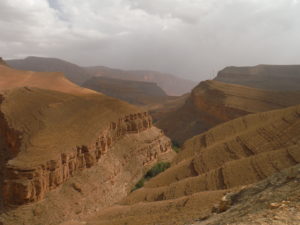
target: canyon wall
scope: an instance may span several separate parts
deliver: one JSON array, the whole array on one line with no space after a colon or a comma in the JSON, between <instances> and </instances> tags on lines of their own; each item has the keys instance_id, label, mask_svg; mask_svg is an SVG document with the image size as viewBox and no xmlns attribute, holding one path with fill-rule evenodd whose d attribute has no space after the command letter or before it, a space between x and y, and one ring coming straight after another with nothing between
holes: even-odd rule
<instances>
[{"instance_id":1,"label":"canyon wall","mask_svg":"<svg viewBox=\"0 0 300 225\"><path fill-rule=\"evenodd\" d=\"M79 171L95 166L100 163L103 156L121 139L125 136L129 136L133 134L138 134L152 128L152 121L150 116L146 112L133 114L121 118L117 121L110 123L109 127L99 132L98 138L90 145L76 146L69 151L63 152L54 159L51 159L37 166L33 167L24 168L12 165L9 162L5 165L3 174L4 182L2 190L2 194L5 205L19 205L27 203L34 202L44 199L48 192L58 187ZM161 136L157 136L153 139L149 141L148 145L142 149L143 154L142 161L144 167L156 161L159 155L171 151L171 145L169 140L163 137L161 132ZM16 140L10 136L6 136L6 143L15 143Z\"/></svg>"}]
</instances>

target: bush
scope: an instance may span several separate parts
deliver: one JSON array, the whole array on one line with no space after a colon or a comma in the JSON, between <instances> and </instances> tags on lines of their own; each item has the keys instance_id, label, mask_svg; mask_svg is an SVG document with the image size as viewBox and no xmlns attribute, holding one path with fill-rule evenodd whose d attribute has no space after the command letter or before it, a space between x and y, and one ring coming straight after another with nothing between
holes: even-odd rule
<instances>
[{"instance_id":1,"label":"bush","mask_svg":"<svg viewBox=\"0 0 300 225\"><path fill-rule=\"evenodd\" d=\"M177 142L173 141L172 142L172 149L177 153L181 151L181 148L179 147L181 147Z\"/></svg>"},{"instance_id":2,"label":"bush","mask_svg":"<svg viewBox=\"0 0 300 225\"><path fill-rule=\"evenodd\" d=\"M160 162L155 165L145 174L143 178L141 178L131 191L132 192L144 186L144 182L147 181L156 176L160 173L164 171L169 168L171 164L168 162Z\"/></svg>"}]
</instances>

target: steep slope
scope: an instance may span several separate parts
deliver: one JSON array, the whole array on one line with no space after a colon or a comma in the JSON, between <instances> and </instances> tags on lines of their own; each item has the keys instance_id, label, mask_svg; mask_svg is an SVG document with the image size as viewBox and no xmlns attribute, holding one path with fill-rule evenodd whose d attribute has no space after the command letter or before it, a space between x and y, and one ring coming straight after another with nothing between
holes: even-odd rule
<instances>
[{"instance_id":1,"label":"steep slope","mask_svg":"<svg viewBox=\"0 0 300 225\"><path fill-rule=\"evenodd\" d=\"M194 88L184 105L178 109L167 114L160 120L156 124L159 128L163 129L170 138L176 143L181 144L187 139L208 129L220 123L251 113L261 112L284 107L295 105L300 103L300 92L279 92L263 90L232 84L228 84L216 81L204 81Z\"/></svg>"},{"instance_id":2,"label":"steep slope","mask_svg":"<svg viewBox=\"0 0 300 225\"><path fill-rule=\"evenodd\" d=\"M67 93L52 90L43 82L38 81L35 87L17 87L25 84L23 80L32 82L38 79L44 79L44 74L36 73L28 78L28 72L19 71L15 79L18 83L9 90L5 83L10 84L10 73L3 73L0 80L6 90L0 91L0 191L0 198L1 208L0 221L6 224L37 224L58 224L68 219L78 218L83 215L110 205L126 196L138 179L155 163L162 160L171 160L175 154L172 150L170 140L158 129L152 126L152 120L148 113L127 103L118 100L95 92L80 93L76 90L71 90ZM52 85L56 77L50 76L46 83Z\"/></svg>"},{"instance_id":3,"label":"steep slope","mask_svg":"<svg viewBox=\"0 0 300 225\"><path fill-rule=\"evenodd\" d=\"M60 72L64 73L67 78L71 81L75 83L80 85L89 78L91 77L87 71L75 64L59 59L55 58L51 58L37 57L32 56L24 59L6 60L7 64L16 69L23 70L28 70L40 72Z\"/></svg>"},{"instance_id":4,"label":"steep slope","mask_svg":"<svg viewBox=\"0 0 300 225\"><path fill-rule=\"evenodd\" d=\"M14 69L7 66L3 64L0 64L0 90L6 90L14 88L23 87L27 86L28 87L37 87L45 89L54 90L67 93L78 94L91 94L96 92L88 89L82 88L71 82L64 77L63 73L53 72L43 72L23 71Z\"/></svg>"},{"instance_id":5,"label":"steep slope","mask_svg":"<svg viewBox=\"0 0 300 225\"><path fill-rule=\"evenodd\" d=\"M251 87L265 89L273 90L286 91L300 90L300 65L259 65L251 67L227 67L220 71L217 76L214 80L215 80L227 83L239 84Z\"/></svg>"},{"instance_id":6,"label":"steep slope","mask_svg":"<svg viewBox=\"0 0 300 225\"><path fill-rule=\"evenodd\" d=\"M164 225L189 224L193 221L205 219L213 212L226 210L230 205L231 192L245 189L245 185L251 185L285 169L292 167L300 163L300 105L288 108L248 115L222 124L200 135L194 137L185 143L183 151L177 155L171 167L151 180L142 188L133 192L117 205L102 211L85 221L89 225L106 225L129 224L133 225L142 223L148 225L160 224ZM270 183L275 187L280 183ZM293 179L291 172L291 177L286 179L286 181Z\"/></svg>"},{"instance_id":7,"label":"steep slope","mask_svg":"<svg viewBox=\"0 0 300 225\"><path fill-rule=\"evenodd\" d=\"M129 70L125 70L113 69L108 67L100 66L94 67L89 67L85 68L94 76L100 76L118 79L127 80L137 81L152 82L156 83L160 87L168 94L166 95L174 96L178 96L186 93L190 91L197 83L192 81L180 78L170 74L167 74L154 71Z\"/></svg>"},{"instance_id":8,"label":"steep slope","mask_svg":"<svg viewBox=\"0 0 300 225\"><path fill-rule=\"evenodd\" d=\"M133 104L140 105L145 105L157 103L164 102L168 97L162 89L158 87L156 83L136 81L125 80L115 79L104 77L93 77L85 82L82 86L93 90L98 91L104 94Z\"/></svg>"}]
</instances>

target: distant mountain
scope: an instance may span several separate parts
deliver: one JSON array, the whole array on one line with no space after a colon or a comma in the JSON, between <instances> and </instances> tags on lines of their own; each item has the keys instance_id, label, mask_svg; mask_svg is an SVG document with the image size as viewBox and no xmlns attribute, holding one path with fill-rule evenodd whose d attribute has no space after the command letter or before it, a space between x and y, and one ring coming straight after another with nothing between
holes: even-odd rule
<instances>
[{"instance_id":1,"label":"distant mountain","mask_svg":"<svg viewBox=\"0 0 300 225\"><path fill-rule=\"evenodd\" d=\"M75 84L70 81L60 72L40 72L17 70L12 68L6 65L4 61L0 62L0 91L5 90L19 88L23 87L32 88L32 87L36 88L40 88L44 89L57 91L76 95L89 94L96 94L96 92L89 89L83 88Z\"/></svg>"},{"instance_id":2,"label":"distant mountain","mask_svg":"<svg viewBox=\"0 0 300 225\"><path fill-rule=\"evenodd\" d=\"M166 100L168 97L164 91L155 83L149 82L136 81L128 80L114 79L106 77L92 77L83 84L82 86L93 90L98 91L106 95L120 99L136 105L145 105L149 104L158 103Z\"/></svg>"},{"instance_id":3,"label":"distant mountain","mask_svg":"<svg viewBox=\"0 0 300 225\"><path fill-rule=\"evenodd\" d=\"M228 84L212 80L202 82L196 87L192 91L190 95L187 99L184 105L173 111L167 112L156 124L159 128L163 129L168 136L175 142L182 145L184 141L215 126L216 125L250 113L254 113L266 111L285 107L295 105L300 103L300 91L296 92L283 92L264 90L233 84Z\"/></svg>"},{"instance_id":4,"label":"distant mountain","mask_svg":"<svg viewBox=\"0 0 300 225\"><path fill-rule=\"evenodd\" d=\"M179 96L186 93L192 91L190 90L198 84L196 82L180 78L173 75L154 71L131 70L127 70L113 69L108 67L100 66L94 67L86 67L87 71L94 76L100 76L118 79L127 80L141 81L148 82L154 82L165 91L167 95L174 96Z\"/></svg>"},{"instance_id":5,"label":"distant mountain","mask_svg":"<svg viewBox=\"0 0 300 225\"><path fill-rule=\"evenodd\" d=\"M221 82L237 84L245 85L251 87L265 89L274 90L287 91L300 90L300 65L258 65L251 67L227 67L220 71L217 76L214 80L221 81Z\"/></svg>"},{"instance_id":6,"label":"distant mountain","mask_svg":"<svg viewBox=\"0 0 300 225\"><path fill-rule=\"evenodd\" d=\"M80 85L85 81L91 77L88 72L79 66L75 64L59 59L55 58L51 58L35 57L31 56L24 59L20 59L6 60L7 64L16 69L24 70L28 70L42 72L63 72L68 79L73 82L79 85Z\"/></svg>"}]
</instances>

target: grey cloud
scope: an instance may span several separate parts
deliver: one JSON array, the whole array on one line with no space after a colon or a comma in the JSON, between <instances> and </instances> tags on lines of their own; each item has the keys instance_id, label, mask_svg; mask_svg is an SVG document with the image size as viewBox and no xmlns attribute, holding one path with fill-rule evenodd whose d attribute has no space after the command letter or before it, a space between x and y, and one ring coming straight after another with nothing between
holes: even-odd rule
<instances>
[{"instance_id":1,"label":"grey cloud","mask_svg":"<svg viewBox=\"0 0 300 225\"><path fill-rule=\"evenodd\" d=\"M0 4L0 45L2 56L8 58L23 57L27 55L35 55L57 57L63 58L84 65L104 65L129 69L151 69L174 73L196 81L212 78L217 71L228 65L250 65L262 63L277 64L299 64L300 52L299 40L300 36L300 4L294 0L167 0L91 0L87 1L75 0L41 0L37 1L25 0L2 0Z\"/></svg>"}]
</instances>

